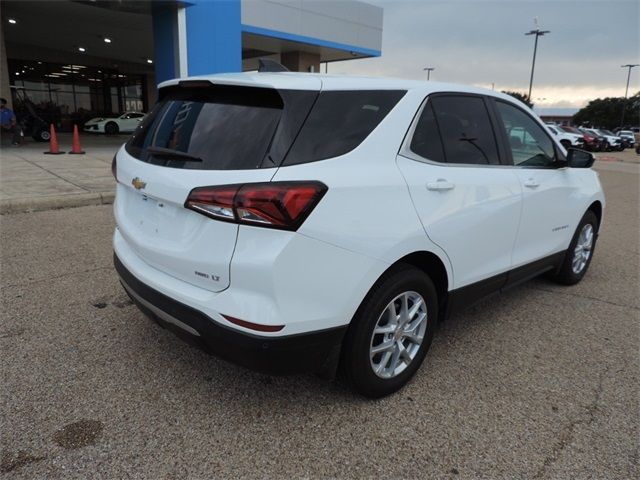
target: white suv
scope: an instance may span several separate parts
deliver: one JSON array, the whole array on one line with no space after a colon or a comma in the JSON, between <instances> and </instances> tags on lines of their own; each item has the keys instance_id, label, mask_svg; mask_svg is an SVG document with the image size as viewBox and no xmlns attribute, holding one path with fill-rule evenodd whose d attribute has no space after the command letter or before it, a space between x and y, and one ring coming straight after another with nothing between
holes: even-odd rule
<instances>
[{"instance_id":1,"label":"white suv","mask_svg":"<svg viewBox=\"0 0 640 480\"><path fill-rule=\"evenodd\" d=\"M560 144L566 148L574 147L575 148L584 149L585 145L584 135L568 132L556 125L546 124L546 128L553 134L560 143Z\"/></svg>"},{"instance_id":2,"label":"white suv","mask_svg":"<svg viewBox=\"0 0 640 480\"><path fill-rule=\"evenodd\" d=\"M471 87L426 82L289 73L249 73L208 76L161 83L158 104L114 159L113 169L117 179L115 265L125 289L140 308L154 320L227 360L261 371L338 373L360 393L373 398L389 394L406 383L423 362L439 320L489 294L499 292L545 272L566 285L580 281L589 267L603 214L604 196L590 154L576 150L566 151L527 107L507 95Z\"/></svg>"}]
</instances>

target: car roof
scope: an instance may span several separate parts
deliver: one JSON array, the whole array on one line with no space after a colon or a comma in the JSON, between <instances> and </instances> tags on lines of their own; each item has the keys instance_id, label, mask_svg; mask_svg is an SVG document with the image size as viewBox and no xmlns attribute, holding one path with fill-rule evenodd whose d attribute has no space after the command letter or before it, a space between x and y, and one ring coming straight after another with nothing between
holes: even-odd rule
<instances>
[{"instance_id":1,"label":"car roof","mask_svg":"<svg viewBox=\"0 0 640 480\"><path fill-rule=\"evenodd\" d=\"M312 90L417 90L426 94L438 92L454 92L490 95L520 104L518 100L510 96L494 91L478 87L451 83L413 80L385 77L356 76L352 75L332 75L316 73L290 72L246 72L242 73L228 73L181 78L165 81L160 84L159 89L189 81L208 81L215 84L250 86L279 89Z\"/></svg>"}]
</instances>

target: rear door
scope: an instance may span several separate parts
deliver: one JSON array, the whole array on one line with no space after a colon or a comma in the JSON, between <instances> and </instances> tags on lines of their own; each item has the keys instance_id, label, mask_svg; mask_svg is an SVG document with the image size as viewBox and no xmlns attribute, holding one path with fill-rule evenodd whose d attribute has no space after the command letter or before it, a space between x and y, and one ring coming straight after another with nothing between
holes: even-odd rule
<instances>
[{"instance_id":1,"label":"rear door","mask_svg":"<svg viewBox=\"0 0 640 480\"><path fill-rule=\"evenodd\" d=\"M408 184L411 196L428 236L446 252L452 264L454 276L454 289L492 277L496 284L486 285L488 291L499 288L506 278L498 275L511 268L511 254L517 233L521 204L521 188L515 173L500 162L504 155L494 133L492 121L485 99L481 96L456 94L437 94L429 97L416 118L398 158L398 164Z\"/></svg>"},{"instance_id":2,"label":"rear door","mask_svg":"<svg viewBox=\"0 0 640 480\"><path fill-rule=\"evenodd\" d=\"M148 264L172 276L211 291L221 291L229 285L229 268L239 228L236 224L212 219L183 207L188 195L195 187L270 181L317 95L317 91L280 90L243 86L205 85L197 87L170 87L161 92L161 100L144 122L143 126L119 152L117 158L117 194L115 210L118 229L132 250Z\"/></svg>"}]
</instances>

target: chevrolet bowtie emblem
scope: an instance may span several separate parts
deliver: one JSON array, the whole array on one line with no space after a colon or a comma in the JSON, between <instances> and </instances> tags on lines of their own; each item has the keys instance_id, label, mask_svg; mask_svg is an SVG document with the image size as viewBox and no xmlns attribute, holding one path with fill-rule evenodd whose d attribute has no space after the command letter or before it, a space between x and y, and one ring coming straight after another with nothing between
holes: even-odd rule
<instances>
[{"instance_id":1,"label":"chevrolet bowtie emblem","mask_svg":"<svg viewBox=\"0 0 640 480\"><path fill-rule=\"evenodd\" d=\"M134 187L134 188L138 190L143 189L145 188L147 184L140 179L139 177L135 177L132 181L131 183Z\"/></svg>"}]
</instances>

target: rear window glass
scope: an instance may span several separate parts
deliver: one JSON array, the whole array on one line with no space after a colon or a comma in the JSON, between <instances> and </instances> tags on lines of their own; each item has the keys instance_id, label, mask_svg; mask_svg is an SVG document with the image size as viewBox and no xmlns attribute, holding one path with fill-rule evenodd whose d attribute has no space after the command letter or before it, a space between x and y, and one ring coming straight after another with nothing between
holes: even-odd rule
<instances>
[{"instance_id":1,"label":"rear window glass","mask_svg":"<svg viewBox=\"0 0 640 480\"><path fill-rule=\"evenodd\" d=\"M214 88L186 89L177 89L163 98L127 145L128 152L140 160L153 164L176 168L215 170L256 168L262 165L264 158L268 154L273 138L282 116L284 104L282 98L275 89L247 88L218 86Z\"/></svg>"},{"instance_id":2,"label":"rear window glass","mask_svg":"<svg viewBox=\"0 0 640 480\"><path fill-rule=\"evenodd\" d=\"M383 90L369 91L326 91L319 94L316 102L285 160L284 165L290 165L311 162L339 156L347 153L355 148L373 131L404 95L407 91L391 90Z\"/></svg>"}]
</instances>

